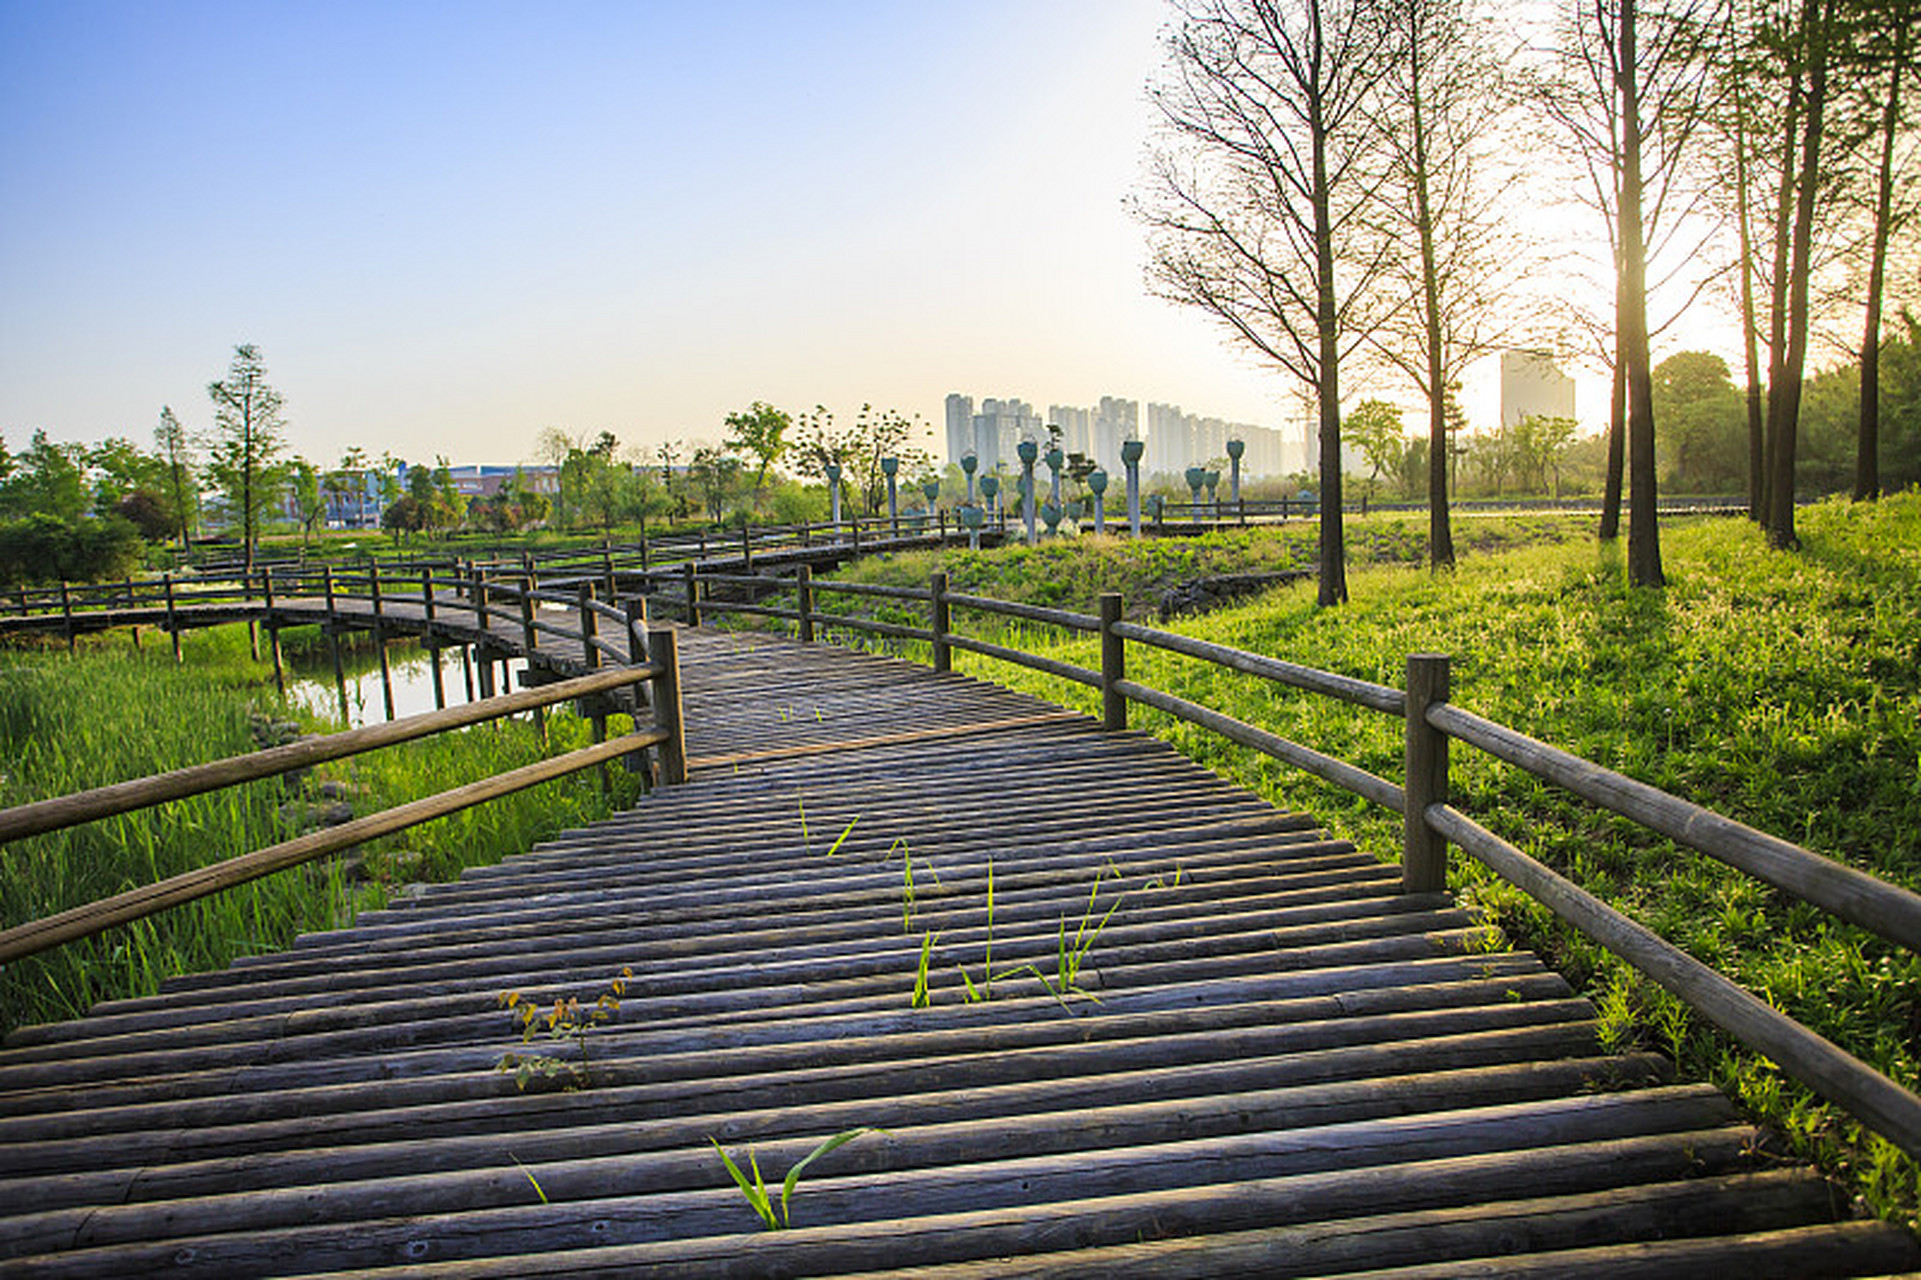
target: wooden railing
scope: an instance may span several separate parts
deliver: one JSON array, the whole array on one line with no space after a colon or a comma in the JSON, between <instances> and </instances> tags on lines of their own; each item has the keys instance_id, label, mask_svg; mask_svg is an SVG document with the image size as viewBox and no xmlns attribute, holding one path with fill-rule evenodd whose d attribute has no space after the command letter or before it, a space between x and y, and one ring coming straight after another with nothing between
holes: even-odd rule
<instances>
[{"instance_id":1,"label":"wooden railing","mask_svg":"<svg viewBox=\"0 0 1921 1280\"><path fill-rule=\"evenodd\" d=\"M924 589L821 581L804 571L793 577L689 574L678 593L657 592L655 599L697 626L704 615L731 613L790 620L804 641L834 629L928 644L935 670L948 671L955 648L1098 689L1105 729L1124 730L1130 704L1145 705L1294 766L1402 815L1402 891L1423 894L1445 889L1448 847L1455 846L1544 905L1580 932L1647 975L1711 1022L1915 1157L1921 1157L1921 1098L1497 836L1449 803L1449 758L1453 743L1474 748L1702 853L1910 949L1921 949L1921 896L1477 716L1451 702L1449 658L1436 653L1408 656L1405 691L1125 621L1120 595L1102 595L1095 615L1033 606L951 591L938 572ZM1211 708L1127 678L1129 644L1174 653L1400 719L1405 766L1400 784ZM955 609L1044 624L1098 637L1102 665L1092 669L955 633L951 621ZM824 611L818 604L824 594L911 602L924 609L925 625L913 626ZM763 593L757 601L723 601L706 587ZM777 593L796 597L792 609L759 602Z\"/></svg>"},{"instance_id":2,"label":"wooden railing","mask_svg":"<svg viewBox=\"0 0 1921 1280\"><path fill-rule=\"evenodd\" d=\"M645 751L659 754L659 781L672 785L686 780L686 754L676 641L671 629L651 632L646 653L634 663L402 719L305 740L236 757L0 811L0 844L121 814L397 744L570 700L580 702L594 720L596 741L592 745L230 859L0 932L0 960L3 964L464 809L626 756L645 764ZM653 726L610 739L605 736L606 699L620 689L652 686ZM546 629L526 620L533 593L520 593L521 611L512 615L481 602L479 616L517 617L524 626ZM588 622L582 634L566 633L587 643L587 652L599 656ZM606 614L613 609L584 610L583 620Z\"/></svg>"}]
</instances>

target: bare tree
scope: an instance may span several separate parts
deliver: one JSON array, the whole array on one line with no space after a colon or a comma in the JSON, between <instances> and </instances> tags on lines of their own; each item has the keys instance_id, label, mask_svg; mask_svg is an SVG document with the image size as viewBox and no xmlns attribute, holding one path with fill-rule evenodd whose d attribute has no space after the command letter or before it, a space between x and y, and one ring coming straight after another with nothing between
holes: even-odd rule
<instances>
[{"instance_id":1,"label":"bare tree","mask_svg":"<svg viewBox=\"0 0 1921 1280\"><path fill-rule=\"evenodd\" d=\"M1581 0L1565 36L1559 73L1542 97L1550 114L1573 135L1588 176L1591 200L1607 217L1616 282L1616 353L1624 410L1629 523L1628 571L1632 584L1664 586L1659 546L1649 310L1650 291L1679 285L1687 306L1700 297L1714 277L1693 270L1699 244L1708 234L1700 220L1707 211L1704 190L1688 167L1696 137L1712 104L1715 82L1704 72L1715 31L1714 0L1680 0L1657 7L1634 0ZM1661 257L1674 265L1650 284L1649 263Z\"/></svg>"},{"instance_id":2,"label":"bare tree","mask_svg":"<svg viewBox=\"0 0 1921 1280\"><path fill-rule=\"evenodd\" d=\"M1884 77L1863 76L1860 83L1880 98L1879 151L1875 166L1864 323L1860 354L1861 367L1856 476L1853 496L1856 501L1873 500L1880 494L1880 351L1887 263L1891 239L1916 216L1916 172L1921 152L1910 135L1905 151L1899 148L1913 108L1904 106L1902 91L1914 74L1915 26L1921 19L1921 5L1914 0L1883 0L1871 10L1864 51ZM1906 197L1898 204L1895 198L1898 176Z\"/></svg>"},{"instance_id":3,"label":"bare tree","mask_svg":"<svg viewBox=\"0 0 1921 1280\"><path fill-rule=\"evenodd\" d=\"M1196 307L1309 388L1318 402L1321 494L1318 601L1326 607L1347 599L1341 505L1339 368L1368 332L1364 309L1384 269L1388 248L1368 221L1381 179L1375 130L1364 107L1380 71L1386 32L1360 0L1178 0L1179 20L1166 39L1166 71L1152 93L1165 125L1154 155L1154 186L1137 207L1150 233L1152 286L1165 298Z\"/></svg>"},{"instance_id":4,"label":"bare tree","mask_svg":"<svg viewBox=\"0 0 1921 1280\"><path fill-rule=\"evenodd\" d=\"M1470 12L1470 0L1376 0L1389 33L1387 71L1373 100L1377 131L1388 161L1380 215L1385 236L1394 247L1384 291L1390 298L1369 336L1374 349L1416 386L1428 407L1427 487L1430 512L1430 557L1436 569L1455 563L1448 504L1447 397L1474 359L1506 346L1531 344L1538 317L1521 292L1534 251L1514 230L1508 216L1521 187L1521 168L1497 172L1489 152L1507 142L1502 125L1509 90L1504 62L1487 36L1486 15Z\"/></svg>"}]
</instances>

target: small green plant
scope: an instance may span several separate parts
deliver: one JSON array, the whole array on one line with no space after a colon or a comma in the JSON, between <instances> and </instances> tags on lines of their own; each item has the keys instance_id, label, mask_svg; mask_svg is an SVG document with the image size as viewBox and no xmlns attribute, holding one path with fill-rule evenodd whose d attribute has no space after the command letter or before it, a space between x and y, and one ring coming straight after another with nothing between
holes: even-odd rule
<instances>
[{"instance_id":1,"label":"small green plant","mask_svg":"<svg viewBox=\"0 0 1921 1280\"><path fill-rule=\"evenodd\" d=\"M831 857L838 853L841 846L859 821L859 815L856 815L845 827L827 851L826 856Z\"/></svg>"},{"instance_id":2,"label":"small green plant","mask_svg":"<svg viewBox=\"0 0 1921 1280\"><path fill-rule=\"evenodd\" d=\"M536 1083L552 1084L564 1091L591 1087L592 1079L587 1036L595 1026L610 1020L618 1011L627 980L633 977L632 967L623 967L619 975L609 981L607 990L584 1010L576 997L556 997L551 1007L544 1011L538 1001L524 1000L518 991L499 992L496 1004L510 1011L520 1030L523 1044L530 1043L538 1036L554 1041L573 1040L578 1058L577 1063L545 1054L503 1054L495 1069L513 1074L517 1089L524 1091Z\"/></svg>"},{"instance_id":3,"label":"small green plant","mask_svg":"<svg viewBox=\"0 0 1921 1280\"><path fill-rule=\"evenodd\" d=\"M510 1151L509 1156L530 1183L540 1201L544 1205L551 1204L550 1200L531 1170Z\"/></svg>"},{"instance_id":4,"label":"small green plant","mask_svg":"<svg viewBox=\"0 0 1921 1280\"><path fill-rule=\"evenodd\" d=\"M818 1159L868 1133L881 1131L866 1127L843 1131L823 1140L789 1170L782 1183L778 1203L778 1212L764 1181L753 1148L748 1148L747 1159L751 1176L743 1171L714 1138L709 1139L731 1178L767 1230L778 1230L791 1226L790 1203L805 1168Z\"/></svg>"},{"instance_id":5,"label":"small green plant","mask_svg":"<svg viewBox=\"0 0 1921 1280\"><path fill-rule=\"evenodd\" d=\"M1071 939L1067 933L1065 916L1061 916L1057 947L1057 965L1054 985L1057 995L1070 991L1096 998L1078 987L1078 978L1087 955L1125 898L1125 894L1117 895L1096 924L1093 920L1100 883L1098 876L1089 896L1088 905Z\"/></svg>"},{"instance_id":6,"label":"small green plant","mask_svg":"<svg viewBox=\"0 0 1921 1280\"><path fill-rule=\"evenodd\" d=\"M986 899L987 931L981 982L977 985L972 979L963 965L959 967L967 1003L991 1002L993 981L992 958L995 898L993 861L990 856L987 869Z\"/></svg>"},{"instance_id":7,"label":"small green plant","mask_svg":"<svg viewBox=\"0 0 1921 1280\"><path fill-rule=\"evenodd\" d=\"M911 1006L916 1009L929 1007L931 1003L928 978L932 949L939 935L935 933L924 933L919 955Z\"/></svg>"}]
</instances>

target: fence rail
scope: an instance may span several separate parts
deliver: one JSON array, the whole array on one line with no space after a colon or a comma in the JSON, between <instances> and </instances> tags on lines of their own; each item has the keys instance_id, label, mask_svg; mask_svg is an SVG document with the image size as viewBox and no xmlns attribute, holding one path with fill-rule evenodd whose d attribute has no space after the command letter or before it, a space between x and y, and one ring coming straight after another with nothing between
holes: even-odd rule
<instances>
[{"instance_id":1,"label":"fence rail","mask_svg":"<svg viewBox=\"0 0 1921 1280\"><path fill-rule=\"evenodd\" d=\"M1403 817L1402 891L1414 895L1445 889L1447 848L1457 847L1540 902L1580 932L1640 970L1711 1022L1915 1157L1921 1158L1921 1098L1505 842L1449 805L1449 745L1470 746L1760 879L1795 897L1912 949L1921 944L1921 896L1523 735L1451 704L1449 659L1437 654L1409 655L1405 691L1125 621L1119 595L1103 595L1096 616L948 591L945 574L935 574L928 588L876 592L871 586L828 582L803 574L729 580L762 592L796 594L795 618L803 641L823 627L838 627L927 643L937 670L947 670L955 648L1101 689L1104 728L1125 729L1130 702L1203 727L1362 797ZM1405 777L1402 785L1198 703L1126 678L1128 643L1154 648L1402 719ZM956 608L1099 635L1101 664L1099 671L953 631L949 621ZM883 596L925 603L926 626L881 624L819 609L820 596ZM700 613L774 613L767 607L700 597L698 574L687 577L689 595L660 598L698 623Z\"/></svg>"},{"instance_id":2,"label":"fence rail","mask_svg":"<svg viewBox=\"0 0 1921 1280\"><path fill-rule=\"evenodd\" d=\"M678 647L671 629L651 633L646 660L451 707L0 811L0 843L18 840L339 759L567 701L589 706L616 690L651 683L654 725L606 739L604 710L594 712L596 743L585 747L43 918L0 930L0 965L321 857L564 776L654 749L659 755L660 781L673 785L685 780L687 755L680 693ZM600 668L599 653L587 645L588 619L612 613L625 624L628 616L617 611L582 609L580 639L593 667ZM533 602L531 593L521 593L523 608Z\"/></svg>"}]
</instances>

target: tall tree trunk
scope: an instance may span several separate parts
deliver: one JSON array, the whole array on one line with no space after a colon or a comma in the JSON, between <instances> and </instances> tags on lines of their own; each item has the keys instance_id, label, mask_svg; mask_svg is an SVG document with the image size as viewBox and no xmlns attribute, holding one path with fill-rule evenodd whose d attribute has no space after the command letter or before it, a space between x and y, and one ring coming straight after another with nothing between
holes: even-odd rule
<instances>
[{"instance_id":1,"label":"tall tree trunk","mask_svg":"<svg viewBox=\"0 0 1921 1280\"><path fill-rule=\"evenodd\" d=\"M1335 288L1335 262L1327 160L1328 131L1323 111L1323 80L1318 70L1309 78L1308 109L1312 175L1312 200L1317 274L1318 378L1321 505L1319 528L1319 606L1332 606L1348 601L1345 567L1340 446L1339 335ZM1310 56L1318 63L1325 50L1320 0L1309 0Z\"/></svg>"},{"instance_id":2,"label":"tall tree trunk","mask_svg":"<svg viewBox=\"0 0 1921 1280\"><path fill-rule=\"evenodd\" d=\"M1879 365L1882 304L1892 203L1894 149L1899 122L1899 92L1910 36L1906 15L1897 10L1894 19L1894 39L1889 76L1889 87L1882 120L1882 143L1863 341L1861 349L1860 394L1856 478L1853 496L1856 501L1871 501L1879 497Z\"/></svg>"},{"instance_id":3,"label":"tall tree trunk","mask_svg":"<svg viewBox=\"0 0 1921 1280\"><path fill-rule=\"evenodd\" d=\"M1787 85L1787 109L1780 139L1780 175L1776 195L1772 242L1772 275L1769 304L1769 347L1764 458L1762 526L1768 527L1773 519L1776 460L1781 441L1780 395L1785 383L1786 340L1793 219L1802 100L1802 59L1798 56L1792 60Z\"/></svg>"},{"instance_id":4,"label":"tall tree trunk","mask_svg":"<svg viewBox=\"0 0 1921 1280\"><path fill-rule=\"evenodd\" d=\"M1766 524L1766 438L1762 375L1758 351L1758 330L1753 263L1754 244L1748 168L1747 102L1737 101L1735 113L1735 181L1737 234L1740 259L1740 296L1746 381L1745 392L1748 432L1748 517L1757 524Z\"/></svg>"},{"instance_id":5,"label":"tall tree trunk","mask_svg":"<svg viewBox=\"0 0 1921 1280\"><path fill-rule=\"evenodd\" d=\"M1613 541L1619 538L1621 509L1624 485L1626 419L1625 365L1617 328L1612 374L1604 488L1599 536L1602 541ZM1620 292L1617 279L1617 313Z\"/></svg>"},{"instance_id":6,"label":"tall tree trunk","mask_svg":"<svg viewBox=\"0 0 1921 1280\"><path fill-rule=\"evenodd\" d=\"M1622 136L1619 216L1621 291L1617 326L1625 371L1628 468L1628 575L1631 586L1658 587L1666 585L1660 558L1649 340L1646 315L1646 249L1643 219L1642 127L1638 78L1635 0L1621 0L1618 84L1621 108Z\"/></svg>"},{"instance_id":7,"label":"tall tree trunk","mask_svg":"<svg viewBox=\"0 0 1921 1280\"><path fill-rule=\"evenodd\" d=\"M1803 20L1809 52L1806 113L1798 167L1798 190L1793 220L1786 340L1779 388L1771 388L1770 404L1775 443L1771 462L1768 540L1778 550L1798 547L1794 523L1796 442L1799 407L1810 326L1810 279L1814 210L1819 171L1827 79L1828 38L1835 0L1806 0Z\"/></svg>"},{"instance_id":8,"label":"tall tree trunk","mask_svg":"<svg viewBox=\"0 0 1921 1280\"><path fill-rule=\"evenodd\" d=\"M1433 569L1454 568L1455 556L1452 540L1447 477L1446 385L1441 306L1433 217L1429 188L1428 143L1421 88L1420 22L1417 11L1410 7L1409 99L1413 134L1413 181L1421 255L1427 392L1429 419L1428 499L1430 511L1430 562Z\"/></svg>"}]
</instances>

